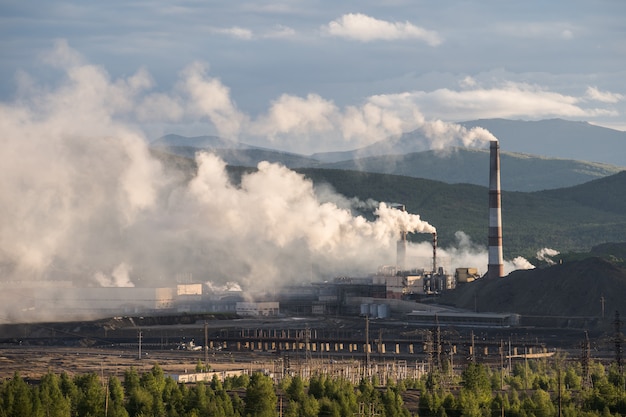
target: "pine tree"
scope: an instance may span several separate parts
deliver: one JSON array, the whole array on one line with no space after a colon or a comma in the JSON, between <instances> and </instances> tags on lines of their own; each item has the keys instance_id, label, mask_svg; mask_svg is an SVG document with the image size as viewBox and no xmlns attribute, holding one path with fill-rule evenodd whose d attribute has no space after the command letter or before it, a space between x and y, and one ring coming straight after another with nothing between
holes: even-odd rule
<instances>
[{"instance_id":1,"label":"pine tree","mask_svg":"<svg viewBox=\"0 0 626 417\"><path fill-rule=\"evenodd\" d=\"M277 399L271 379L259 373L254 373L250 379L250 382L246 390L245 403L245 414L254 417L275 417L277 403Z\"/></svg>"},{"instance_id":2,"label":"pine tree","mask_svg":"<svg viewBox=\"0 0 626 417\"><path fill-rule=\"evenodd\" d=\"M48 373L42 377L38 392L40 406L44 416L47 417L64 417L70 415L71 405L70 400L63 395L60 386L60 378L56 375L52 373Z\"/></svg>"}]
</instances>

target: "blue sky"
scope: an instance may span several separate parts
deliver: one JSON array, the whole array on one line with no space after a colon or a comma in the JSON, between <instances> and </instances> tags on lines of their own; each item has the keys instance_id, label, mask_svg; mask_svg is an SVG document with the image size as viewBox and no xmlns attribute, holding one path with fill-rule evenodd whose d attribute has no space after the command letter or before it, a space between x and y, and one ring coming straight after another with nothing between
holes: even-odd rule
<instances>
[{"instance_id":1,"label":"blue sky","mask_svg":"<svg viewBox=\"0 0 626 417\"><path fill-rule=\"evenodd\" d=\"M625 130L626 94L626 4L622 1L401 1L249 1L116 1L100 2L35 0L27 2L7 1L0 2L1 27L0 98L8 108L27 102L30 108L72 89L74 100L92 100L76 106L76 111L96 108L111 117L138 128L148 140L170 132L188 135L216 134L227 138L305 153L358 147L439 120L449 122L495 117L530 120L560 117ZM92 96L84 93L95 85L102 89Z\"/></svg>"}]
</instances>

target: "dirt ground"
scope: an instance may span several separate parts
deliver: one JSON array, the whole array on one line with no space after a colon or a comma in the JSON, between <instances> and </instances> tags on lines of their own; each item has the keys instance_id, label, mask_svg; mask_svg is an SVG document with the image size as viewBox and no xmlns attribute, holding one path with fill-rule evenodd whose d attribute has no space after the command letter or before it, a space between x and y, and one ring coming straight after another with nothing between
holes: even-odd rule
<instances>
[{"instance_id":1,"label":"dirt ground","mask_svg":"<svg viewBox=\"0 0 626 417\"><path fill-rule=\"evenodd\" d=\"M144 351L139 360L139 352L127 350L94 348L21 346L0 346L0 380L11 378L16 371L24 378L30 380L38 380L43 375L49 372L58 374L65 372L71 375L82 374L92 372L104 377L116 376L122 380L125 371L132 367L140 373L148 371L157 363L167 375L194 373L199 360L204 362L204 353L196 351ZM270 356L250 356L246 358L235 358L229 353L209 353L209 363L211 370L220 371L224 370L245 369L252 370L273 369L275 358Z\"/></svg>"}]
</instances>

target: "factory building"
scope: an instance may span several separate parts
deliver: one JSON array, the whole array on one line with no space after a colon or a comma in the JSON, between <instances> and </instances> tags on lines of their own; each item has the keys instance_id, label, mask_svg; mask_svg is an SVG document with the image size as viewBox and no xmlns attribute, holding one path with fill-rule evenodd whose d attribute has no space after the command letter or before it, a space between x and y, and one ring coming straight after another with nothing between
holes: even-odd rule
<instances>
[{"instance_id":1,"label":"factory building","mask_svg":"<svg viewBox=\"0 0 626 417\"><path fill-rule=\"evenodd\" d=\"M508 327L520 325L520 315L511 313L475 313L444 311L414 311L406 315L407 320L413 323L427 326L452 325L456 326L487 327Z\"/></svg>"},{"instance_id":2,"label":"factory building","mask_svg":"<svg viewBox=\"0 0 626 417\"><path fill-rule=\"evenodd\" d=\"M274 317L278 316L280 312L279 305L278 301L268 301L264 302L236 302L236 311L237 315L244 317Z\"/></svg>"}]
</instances>

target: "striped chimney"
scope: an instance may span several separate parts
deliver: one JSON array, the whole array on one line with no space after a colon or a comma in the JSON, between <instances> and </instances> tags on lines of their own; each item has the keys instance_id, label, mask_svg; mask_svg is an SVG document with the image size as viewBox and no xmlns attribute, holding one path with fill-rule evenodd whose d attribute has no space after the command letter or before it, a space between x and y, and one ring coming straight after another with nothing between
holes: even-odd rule
<instances>
[{"instance_id":1,"label":"striped chimney","mask_svg":"<svg viewBox=\"0 0 626 417\"><path fill-rule=\"evenodd\" d=\"M503 265L502 232L501 203L500 168L499 142L495 140L490 142L490 170L489 193L489 204L488 265L487 278L500 278L504 276Z\"/></svg>"}]
</instances>

